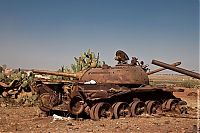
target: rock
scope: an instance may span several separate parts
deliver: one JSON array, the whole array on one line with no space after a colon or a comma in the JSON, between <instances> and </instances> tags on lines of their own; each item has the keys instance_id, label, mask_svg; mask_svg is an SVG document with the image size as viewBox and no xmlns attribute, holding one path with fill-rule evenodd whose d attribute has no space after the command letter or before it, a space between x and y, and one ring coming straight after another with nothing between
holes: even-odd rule
<instances>
[{"instance_id":1,"label":"rock","mask_svg":"<svg viewBox=\"0 0 200 133\"><path fill-rule=\"evenodd\" d=\"M186 131L183 127L181 130L181 133L186 133Z\"/></svg>"},{"instance_id":2,"label":"rock","mask_svg":"<svg viewBox=\"0 0 200 133\"><path fill-rule=\"evenodd\" d=\"M67 125L70 126L75 126L72 122L68 122Z\"/></svg>"},{"instance_id":3,"label":"rock","mask_svg":"<svg viewBox=\"0 0 200 133\"><path fill-rule=\"evenodd\" d=\"M2 103L1 102L1 107L6 107L7 105L8 104Z\"/></svg>"},{"instance_id":4,"label":"rock","mask_svg":"<svg viewBox=\"0 0 200 133\"><path fill-rule=\"evenodd\" d=\"M93 129L88 129L87 127L86 132L93 132Z\"/></svg>"},{"instance_id":5,"label":"rock","mask_svg":"<svg viewBox=\"0 0 200 133\"><path fill-rule=\"evenodd\" d=\"M156 122L152 122L152 124L159 126L160 124Z\"/></svg>"},{"instance_id":6,"label":"rock","mask_svg":"<svg viewBox=\"0 0 200 133\"><path fill-rule=\"evenodd\" d=\"M114 127L117 128L121 128L118 126Z\"/></svg>"},{"instance_id":7,"label":"rock","mask_svg":"<svg viewBox=\"0 0 200 133\"><path fill-rule=\"evenodd\" d=\"M194 96L192 97L197 97L197 93L195 92L191 92L186 95L188 96L192 96L190 97Z\"/></svg>"},{"instance_id":8,"label":"rock","mask_svg":"<svg viewBox=\"0 0 200 133\"><path fill-rule=\"evenodd\" d=\"M75 127L74 130L79 130L79 127Z\"/></svg>"},{"instance_id":9,"label":"rock","mask_svg":"<svg viewBox=\"0 0 200 133\"><path fill-rule=\"evenodd\" d=\"M197 129L197 125L193 125L193 129L191 129L195 132L199 131L199 129Z\"/></svg>"},{"instance_id":10,"label":"rock","mask_svg":"<svg viewBox=\"0 0 200 133\"><path fill-rule=\"evenodd\" d=\"M100 124L101 127L105 127L105 124Z\"/></svg>"},{"instance_id":11,"label":"rock","mask_svg":"<svg viewBox=\"0 0 200 133\"><path fill-rule=\"evenodd\" d=\"M170 124L170 121L165 121L164 124Z\"/></svg>"},{"instance_id":12,"label":"rock","mask_svg":"<svg viewBox=\"0 0 200 133\"><path fill-rule=\"evenodd\" d=\"M4 91L2 94L3 97L7 97L9 95L8 92Z\"/></svg>"}]
</instances>

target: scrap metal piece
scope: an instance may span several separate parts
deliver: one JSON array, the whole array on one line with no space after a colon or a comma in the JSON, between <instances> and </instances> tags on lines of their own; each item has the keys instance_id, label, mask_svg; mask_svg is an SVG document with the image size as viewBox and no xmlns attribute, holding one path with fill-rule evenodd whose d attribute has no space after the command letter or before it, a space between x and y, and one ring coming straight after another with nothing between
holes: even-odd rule
<instances>
[{"instance_id":1,"label":"scrap metal piece","mask_svg":"<svg viewBox=\"0 0 200 133\"><path fill-rule=\"evenodd\" d=\"M3 82L0 82L0 87L6 87L4 88L10 87L10 86Z\"/></svg>"},{"instance_id":2,"label":"scrap metal piece","mask_svg":"<svg viewBox=\"0 0 200 133\"><path fill-rule=\"evenodd\" d=\"M118 50L116 53L115 61L116 59L118 62L118 64L126 64L127 62L125 61L129 60L129 58L127 54L123 51L122 50Z\"/></svg>"}]
</instances>

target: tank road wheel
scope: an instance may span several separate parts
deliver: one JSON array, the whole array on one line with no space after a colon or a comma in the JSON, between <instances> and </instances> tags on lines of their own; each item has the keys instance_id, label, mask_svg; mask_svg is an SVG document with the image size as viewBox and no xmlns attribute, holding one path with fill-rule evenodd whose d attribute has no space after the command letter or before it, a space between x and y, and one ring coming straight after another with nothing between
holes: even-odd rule
<instances>
[{"instance_id":1,"label":"tank road wheel","mask_svg":"<svg viewBox=\"0 0 200 133\"><path fill-rule=\"evenodd\" d=\"M95 113L95 109L97 105L96 103L95 106L94 104L90 110L89 114L91 119L94 120L95 120L94 113Z\"/></svg>"},{"instance_id":2,"label":"tank road wheel","mask_svg":"<svg viewBox=\"0 0 200 133\"><path fill-rule=\"evenodd\" d=\"M70 114L71 113L75 115L78 115L83 112L84 108L84 101L81 96L76 96L74 97L70 100L69 107Z\"/></svg>"},{"instance_id":3,"label":"tank road wheel","mask_svg":"<svg viewBox=\"0 0 200 133\"><path fill-rule=\"evenodd\" d=\"M113 110L111 106L110 105L110 104L102 102L100 103L99 103L95 106L94 113L94 119L97 120L101 119L102 118L106 118L111 119L113 114Z\"/></svg>"},{"instance_id":4,"label":"tank road wheel","mask_svg":"<svg viewBox=\"0 0 200 133\"><path fill-rule=\"evenodd\" d=\"M160 106L159 102L153 101L149 101L144 103L147 103L147 113L150 114L155 114L159 111L160 107Z\"/></svg>"},{"instance_id":5,"label":"tank road wheel","mask_svg":"<svg viewBox=\"0 0 200 133\"><path fill-rule=\"evenodd\" d=\"M170 99L166 101L162 104L162 107L165 112L166 111L174 111L176 107L176 105L177 105L179 101L176 99Z\"/></svg>"},{"instance_id":6,"label":"tank road wheel","mask_svg":"<svg viewBox=\"0 0 200 133\"><path fill-rule=\"evenodd\" d=\"M133 116L140 115L146 111L146 106L144 102L140 101L135 101L136 102L132 102L130 105L131 111L131 115Z\"/></svg>"},{"instance_id":7,"label":"tank road wheel","mask_svg":"<svg viewBox=\"0 0 200 133\"><path fill-rule=\"evenodd\" d=\"M131 116L131 110L128 104L129 103L121 102L117 102L114 106L114 118L117 118L115 119L122 117L127 117Z\"/></svg>"}]
</instances>

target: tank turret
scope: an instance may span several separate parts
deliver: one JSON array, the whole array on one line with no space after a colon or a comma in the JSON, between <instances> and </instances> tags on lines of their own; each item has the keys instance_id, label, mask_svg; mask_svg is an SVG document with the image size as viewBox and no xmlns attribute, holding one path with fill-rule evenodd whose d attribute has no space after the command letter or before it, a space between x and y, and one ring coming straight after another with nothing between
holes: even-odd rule
<instances>
[{"instance_id":1,"label":"tank turret","mask_svg":"<svg viewBox=\"0 0 200 133\"><path fill-rule=\"evenodd\" d=\"M126 85L136 85L149 84L149 81L148 76L144 70L139 66L138 65L136 66L128 64L120 64L122 65L117 65L113 67L92 68L86 69L88 70L81 71L77 73L56 72L52 71L42 70L32 70L33 73L45 74L52 75L60 76L71 77L78 79L80 82L84 82L92 80L96 81L98 83L113 84Z\"/></svg>"},{"instance_id":2,"label":"tank turret","mask_svg":"<svg viewBox=\"0 0 200 133\"><path fill-rule=\"evenodd\" d=\"M118 62L118 64L116 66L112 67L105 64L100 68L89 68L85 70L75 73L58 72L42 70L33 70L32 69L33 73L46 74L59 76L72 77L77 79L81 82L86 82L92 80L93 80L97 83L106 84L113 84L122 85L126 86L126 85L134 87L146 84L145 85L149 84L149 79L147 74L142 67L138 62L136 57L135 63L128 64L127 61L129 58L126 53L120 50L119 49L116 53L115 61L116 59Z\"/></svg>"}]
</instances>

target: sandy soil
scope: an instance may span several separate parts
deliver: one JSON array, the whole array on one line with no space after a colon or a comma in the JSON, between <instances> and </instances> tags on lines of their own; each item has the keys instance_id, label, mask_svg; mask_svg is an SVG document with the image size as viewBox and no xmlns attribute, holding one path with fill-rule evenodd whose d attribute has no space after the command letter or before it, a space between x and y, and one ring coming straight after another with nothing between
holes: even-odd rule
<instances>
[{"instance_id":1,"label":"sandy soil","mask_svg":"<svg viewBox=\"0 0 200 133\"><path fill-rule=\"evenodd\" d=\"M189 115L186 115L186 117L193 115L193 117L189 118L183 118L163 116L150 116L146 115L137 117L133 117L120 119L110 119L112 120L105 119L98 121L93 121L88 119L82 120L83 119L74 120L76 119L57 120L53 121L53 116L42 118L37 115L39 111L37 107L0 107L0 132L25 132L23 133L32 132L82 132L101 132L108 133L112 132L137 133L141 132L144 133L150 132L151 133L173 133L171 132L178 133L190 133L197 132L196 128L198 123L196 110L197 110L197 89L187 89L183 94L183 92L175 93L176 97L181 97L182 99L187 101L189 106Z\"/></svg>"}]
</instances>

